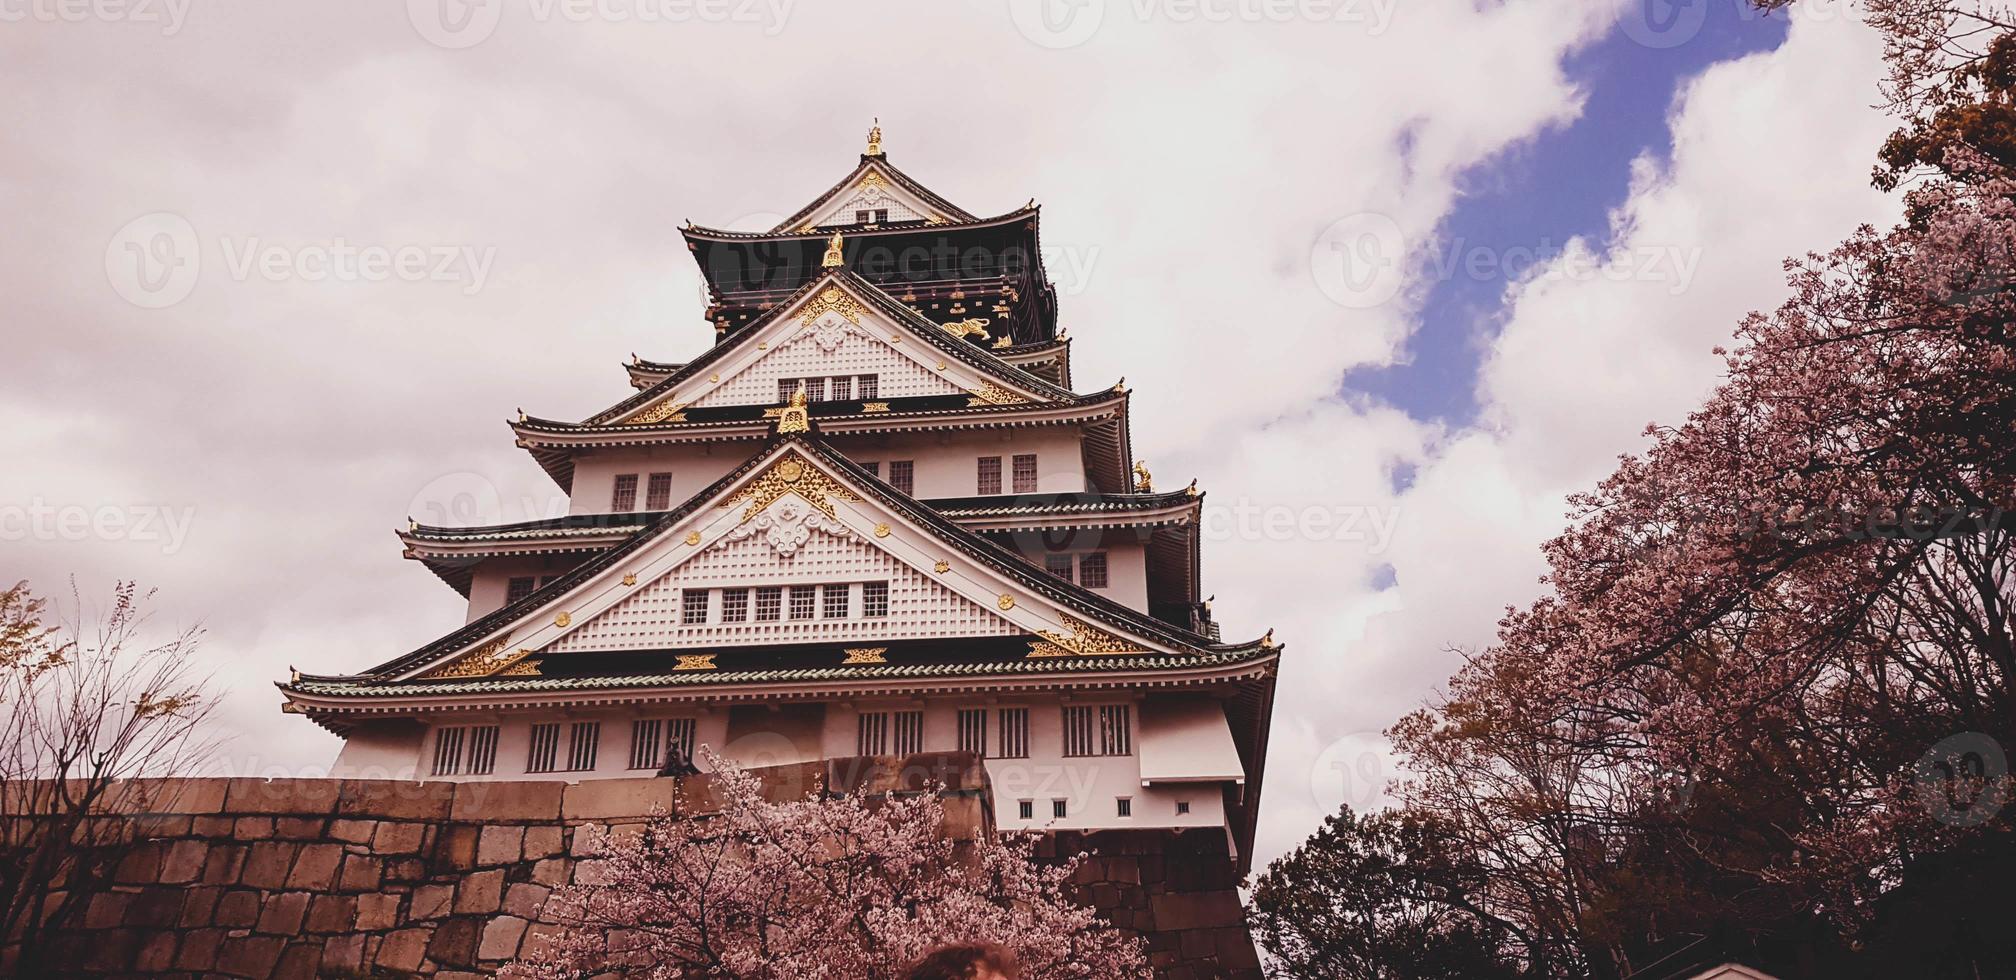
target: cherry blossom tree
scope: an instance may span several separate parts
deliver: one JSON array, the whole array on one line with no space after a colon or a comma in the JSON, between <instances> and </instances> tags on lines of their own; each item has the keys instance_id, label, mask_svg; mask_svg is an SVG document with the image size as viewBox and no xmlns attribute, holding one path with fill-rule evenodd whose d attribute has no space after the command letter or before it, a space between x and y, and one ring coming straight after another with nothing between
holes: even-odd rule
<instances>
[{"instance_id":1,"label":"cherry blossom tree","mask_svg":"<svg viewBox=\"0 0 2016 980\"><path fill-rule=\"evenodd\" d=\"M506 969L509 976L552 980L602 974L688 980L881 980L898 977L905 965L932 947L950 941L992 941L1016 951L1028 980L1099 980L1148 976L1140 939L1120 933L1067 895L1077 860L1053 864L1034 862L1034 835L983 836L969 841L947 832L945 805L935 792L873 796L819 793L780 802L766 800L761 780L717 759L707 784L719 810L689 817L659 814L635 832L604 835L587 880L555 892L550 901L566 930Z\"/></svg>"}]
</instances>

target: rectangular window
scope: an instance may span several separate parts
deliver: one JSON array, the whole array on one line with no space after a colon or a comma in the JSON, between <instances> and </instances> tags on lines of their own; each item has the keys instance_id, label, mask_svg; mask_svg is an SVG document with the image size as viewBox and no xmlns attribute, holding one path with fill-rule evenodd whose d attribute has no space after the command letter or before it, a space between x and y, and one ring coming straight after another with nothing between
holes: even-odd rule
<instances>
[{"instance_id":1,"label":"rectangular window","mask_svg":"<svg viewBox=\"0 0 2016 980\"><path fill-rule=\"evenodd\" d=\"M526 769L527 773L542 773L553 772L556 768L560 726L556 723L536 724L531 726L528 759Z\"/></svg>"},{"instance_id":2,"label":"rectangular window","mask_svg":"<svg viewBox=\"0 0 2016 980\"><path fill-rule=\"evenodd\" d=\"M637 506L638 474L623 474L615 477L611 508L614 512L628 512L635 511Z\"/></svg>"},{"instance_id":3,"label":"rectangular window","mask_svg":"<svg viewBox=\"0 0 2016 980\"><path fill-rule=\"evenodd\" d=\"M536 579L532 577L512 577L507 584L507 593L506 600L507 604L519 601L531 595L536 590L537 584Z\"/></svg>"},{"instance_id":4,"label":"rectangular window","mask_svg":"<svg viewBox=\"0 0 2016 980\"><path fill-rule=\"evenodd\" d=\"M462 727L436 728L435 748L432 771L432 775L439 776L456 775L461 772L462 754L467 729Z\"/></svg>"},{"instance_id":5,"label":"rectangular window","mask_svg":"<svg viewBox=\"0 0 2016 980\"><path fill-rule=\"evenodd\" d=\"M808 402L818 402L826 400L826 393L825 380L822 376L803 379Z\"/></svg>"},{"instance_id":6,"label":"rectangular window","mask_svg":"<svg viewBox=\"0 0 2016 980\"><path fill-rule=\"evenodd\" d=\"M1068 554L1059 555L1053 554L1045 556L1045 568L1049 573L1069 582L1073 580L1073 557Z\"/></svg>"},{"instance_id":7,"label":"rectangular window","mask_svg":"<svg viewBox=\"0 0 2016 980\"><path fill-rule=\"evenodd\" d=\"M1016 494L1037 492L1037 458L1035 454L1016 454L1012 461L1012 489Z\"/></svg>"},{"instance_id":8,"label":"rectangular window","mask_svg":"<svg viewBox=\"0 0 2016 980\"><path fill-rule=\"evenodd\" d=\"M874 374L856 375L856 398L863 400L871 400L878 397L879 387L879 376Z\"/></svg>"},{"instance_id":9,"label":"rectangular window","mask_svg":"<svg viewBox=\"0 0 2016 980\"><path fill-rule=\"evenodd\" d=\"M832 619L844 619L849 615L851 586L844 584L830 584L822 586L822 617Z\"/></svg>"},{"instance_id":10,"label":"rectangular window","mask_svg":"<svg viewBox=\"0 0 2016 980\"><path fill-rule=\"evenodd\" d=\"M490 725L470 728L470 744L467 771L473 775L488 775L494 771L499 732L498 726Z\"/></svg>"},{"instance_id":11,"label":"rectangular window","mask_svg":"<svg viewBox=\"0 0 2016 980\"><path fill-rule=\"evenodd\" d=\"M756 590L755 619L759 622L773 622L781 619L782 587L761 587Z\"/></svg>"},{"instance_id":12,"label":"rectangular window","mask_svg":"<svg viewBox=\"0 0 2016 980\"><path fill-rule=\"evenodd\" d=\"M786 378L780 378L777 382L777 399L779 403L788 403L798 388L798 383L796 379Z\"/></svg>"},{"instance_id":13,"label":"rectangular window","mask_svg":"<svg viewBox=\"0 0 2016 980\"><path fill-rule=\"evenodd\" d=\"M855 212L855 223L862 225L868 224L870 221L871 210L862 209Z\"/></svg>"},{"instance_id":14,"label":"rectangular window","mask_svg":"<svg viewBox=\"0 0 2016 980\"><path fill-rule=\"evenodd\" d=\"M863 601L862 616L870 618L886 617L889 613L889 584L885 581L863 583L862 591Z\"/></svg>"},{"instance_id":15,"label":"rectangular window","mask_svg":"<svg viewBox=\"0 0 2016 980\"><path fill-rule=\"evenodd\" d=\"M886 208L874 209L875 223L887 223L889 212Z\"/></svg>"},{"instance_id":16,"label":"rectangular window","mask_svg":"<svg viewBox=\"0 0 2016 980\"><path fill-rule=\"evenodd\" d=\"M1032 820L1034 809L1033 800L1022 800L1018 802L1018 812L1020 820Z\"/></svg>"},{"instance_id":17,"label":"rectangular window","mask_svg":"<svg viewBox=\"0 0 2016 980\"><path fill-rule=\"evenodd\" d=\"M747 620L749 605L749 588L722 589L722 623L739 623Z\"/></svg>"},{"instance_id":18,"label":"rectangular window","mask_svg":"<svg viewBox=\"0 0 2016 980\"><path fill-rule=\"evenodd\" d=\"M633 720L629 762L628 768L632 770L656 770L662 765L661 748L664 724L659 718Z\"/></svg>"},{"instance_id":19,"label":"rectangular window","mask_svg":"<svg viewBox=\"0 0 2016 980\"><path fill-rule=\"evenodd\" d=\"M664 472L650 474L647 486L645 506L647 510L660 511L669 509L671 501L672 473Z\"/></svg>"},{"instance_id":20,"label":"rectangular window","mask_svg":"<svg viewBox=\"0 0 2016 980\"><path fill-rule=\"evenodd\" d=\"M983 709L960 709L957 714L958 734L958 748L960 752L970 753L979 758L987 758L987 710Z\"/></svg>"},{"instance_id":21,"label":"rectangular window","mask_svg":"<svg viewBox=\"0 0 2016 980\"><path fill-rule=\"evenodd\" d=\"M857 721L857 755L867 756L887 755L889 714L885 712L864 712L859 715Z\"/></svg>"},{"instance_id":22,"label":"rectangular window","mask_svg":"<svg viewBox=\"0 0 2016 980\"><path fill-rule=\"evenodd\" d=\"M1063 755L1068 757L1096 756L1095 747L1096 718L1094 706L1067 705L1062 708L1063 736Z\"/></svg>"},{"instance_id":23,"label":"rectangular window","mask_svg":"<svg viewBox=\"0 0 2016 980\"><path fill-rule=\"evenodd\" d=\"M1189 801L1177 801L1175 805L1175 811L1177 815L1188 815L1191 811L1191 807Z\"/></svg>"},{"instance_id":24,"label":"rectangular window","mask_svg":"<svg viewBox=\"0 0 2016 980\"><path fill-rule=\"evenodd\" d=\"M697 747L697 720L690 718L670 719L667 726L666 753L666 761L691 766Z\"/></svg>"},{"instance_id":25,"label":"rectangular window","mask_svg":"<svg viewBox=\"0 0 2016 980\"><path fill-rule=\"evenodd\" d=\"M1108 584L1108 565L1106 552L1088 552L1079 557L1079 584L1087 588L1106 588Z\"/></svg>"},{"instance_id":26,"label":"rectangular window","mask_svg":"<svg viewBox=\"0 0 2016 980\"><path fill-rule=\"evenodd\" d=\"M924 716L921 711L896 712L893 717L894 727L893 753L897 755L913 755L923 752L923 738Z\"/></svg>"},{"instance_id":27,"label":"rectangular window","mask_svg":"<svg viewBox=\"0 0 2016 980\"><path fill-rule=\"evenodd\" d=\"M1125 797L1118 797L1116 800L1116 816L1120 818L1130 818L1132 815L1131 798Z\"/></svg>"},{"instance_id":28,"label":"rectangular window","mask_svg":"<svg viewBox=\"0 0 2016 980\"><path fill-rule=\"evenodd\" d=\"M681 612L681 621L683 625L701 625L708 623L711 591L704 589L683 589L682 593Z\"/></svg>"},{"instance_id":29,"label":"rectangular window","mask_svg":"<svg viewBox=\"0 0 2016 980\"><path fill-rule=\"evenodd\" d=\"M1099 754L1109 756L1131 756L1131 705L1101 705L1099 709L1100 733Z\"/></svg>"},{"instance_id":30,"label":"rectangular window","mask_svg":"<svg viewBox=\"0 0 2016 980\"><path fill-rule=\"evenodd\" d=\"M806 620L814 618L816 599L816 586L792 586L790 590L790 620Z\"/></svg>"},{"instance_id":31,"label":"rectangular window","mask_svg":"<svg viewBox=\"0 0 2016 980\"><path fill-rule=\"evenodd\" d=\"M873 477L879 479L881 475L881 465L879 461L877 462L870 462L861 464L868 474Z\"/></svg>"},{"instance_id":32,"label":"rectangular window","mask_svg":"<svg viewBox=\"0 0 2016 980\"><path fill-rule=\"evenodd\" d=\"M593 771L596 767L600 722L576 722L571 725L568 758L568 771Z\"/></svg>"},{"instance_id":33,"label":"rectangular window","mask_svg":"<svg viewBox=\"0 0 2016 980\"><path fill-rule=\"evenodd\" d=\"M907 494L914 494L914 461L890 461L889 466L889 481L890 486L900 492Z\"/></svg>"},{"instance_id":34,"label":"rectangular window","mask_svg":"<svg viewBox=\"0 0 2016 980\"><path fill-rule=\"evenodd\" d=\"M999 757L1010 759L1029 757L1028 743L1029 713L1028 708L1003 708L998 711Z\"/></svg>"},{"instance_id":35,"label":"rectangular window","mask_svg":"<svg viewBox=\"0 0 2016 980\"><path fill-rule=\"evenodd\" d=\"M1066 818L1068 809L1066 800L1053 800L1053 817L1060 819Z\"/></svg>"},{"instance_id":36,"label":"rectangular window","mask_svg":"<svg viewBox=\"0 0 2016 980\"><path fill-rule=\"evenodd\" d=\"M1063 706L1063 754L1068 757L1099 756L1123 756L1131 754L1131 705L1068 706Z\"/></svg>"},{"instance_id":37,"label":"rectangular window","mask_svg":"<svg viewBox=\"0 0 2016 980\"><path fill-rule=\"evenodd\" d=\"M831 379L830 383L832 400L837 401L849 401L853 399L852 388L853 381L852 376L839 376Z\"/></svg>"},{"instance_id":38,"label":"rectangular window","mask_svg":"<svg viewBox=\"0 0 2016 980\"><path fill-rule=\"evenodd\" d=\"M981 495L994 495L1002 492L1002 459L998 456L978 457L976 492Z\"/></svg>"}]
</instances>

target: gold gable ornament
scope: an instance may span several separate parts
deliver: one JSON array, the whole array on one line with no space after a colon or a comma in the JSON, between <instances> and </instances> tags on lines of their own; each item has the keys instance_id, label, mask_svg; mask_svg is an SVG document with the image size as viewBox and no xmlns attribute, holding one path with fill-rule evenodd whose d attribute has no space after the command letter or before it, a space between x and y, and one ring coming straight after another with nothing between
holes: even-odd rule
<instances>
[{"instance_id":1,"label":"gold gable ornament","mask_svg":"<svg viewBox=\"0 0 2016 980\"><path fill-rule=\"evenodd\" d=\"M776 431L780 434L809 432L810 428L806 394L802 384L793 394L789 403L779 414Z\"/></svg>"},{"instance_id":2,"label":"gold gable ornament","mask_svg":"<svg viewBox=\"0 0 2016 980\"><path fill-rule=\"evenodd\" d=\"M718 669L715 660L718 654L699 654L697 655L677 655L676 663L673 669L677 671L702 671Z\"/></svg>"},{"instance_id":3,"label":"gold gable ornament","mask_svg":"<svg viewBox=\"0 0 2016 980\"><path fill-rule=\"evenodd\" d=\"M1146 649L1097 628L1072 616L1060 614L1070 634L1044 630L1038 632L1039 639L1031 640L1026 658L1127 655L1145 653Z\"/></svg>"},{"instance_id":4,"label":"gold gable ornament","mask_svg":"<svg viewBox=\"0 0 2016 980\"><path fill-rule=\"evenodd\" d=\"M864 311L860 304L838 287L829 285L819 293L817 297L803 308L799 315L800 323L809 325L828 312L836 313L848 322L857 326Z\"/></svg>"},{"instance_id":5,"label":"gold gable ornament","mask_svg":"<svg viewBox=\"0 0 2016 980\"><path fill-rule=\"evenodd\" d=\"M829 241L822 260L822 268L829 269L842 268L845 263L843 252L843 243L842 234L836 230Z\"/></svg>"},{"instance_id":6,"label":"gold gable ornament","mask_svg":"<svg viewBox=\"0 0 2016 980\"><path fill-rule=\"evenodd\" d=\"M420 676L421 680L460 679L493 676L514 667L533 652L522 648L514 652L506 652L507 638L499 638L460 657L440 665ZM510 671L514 675L518 675L518 671Z\"/></svg>"},{"instance_id":7,"label":"gold gable ornament","mask_svg":"<svg viewBox=\"0 0 2016 980\"><path fill-rule=\"evenodd\" d=\"M841 665L874 664L882 664L887 663L885 655L888 648L852 648L844 649L845 657Z\"/></svg>"},{"instance_id":8,"label":"gold gable ornament","mask_svg":"<svg viewBox=\"0 0 2016 980\"><path fill-rule=\"evenodd\" d=\"M720 508L727 509L745 500L749 502L740 520L745 524L778 499L795 492L828 517L837 519L833 499L856 501L861 499L857 494L826 476L821 470L808 466L794 451L774 463L757 479L722 502Z\"/></svg>"}]
</instances>

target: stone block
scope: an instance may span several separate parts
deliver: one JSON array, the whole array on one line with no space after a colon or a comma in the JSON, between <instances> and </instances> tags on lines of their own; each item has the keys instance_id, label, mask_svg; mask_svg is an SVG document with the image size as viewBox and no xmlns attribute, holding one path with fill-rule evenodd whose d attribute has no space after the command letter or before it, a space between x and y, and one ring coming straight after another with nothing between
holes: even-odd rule
<instances>
[{"instance_id":1,"label":"stone block","mask_svg":"<svg viewBox=\"0 0 2016 980\"><path fill-rule=\"evenodd\" d=\"M219 949L215 968L220 972L246 977L265 978L272 974L287 941L279 936L237 936L226 938Z\"/></svg>"},{"instance_id":2,"label":"stone block","mask_svg":"<svg viewBox=\"0 0 2016 980\"><path fill-rule=\"evenodd\" d=\"M181 911L176 924L183 929L192 929L211 925L216 906L223 893L222 887L198 887L185 890Z\"/></svg>"},{"instance_id":3,"label":"stone block","mask_svg":"<svg viewBox=\"0 0 2016 980\"><path fill-rule=\"evenodd\" d=\"M271 975L271 980L315 980L323 951L322 945L317 941L297 940L287 946Z\"/></svg>"},{"instance_id":4,"label":"stone block","mask_svg":"<svg viewBox=\"0 0 2016 980\"><path fill-rule=\"evenodd\" d=\"M534 825L524 827L523 858L527 860L537 860L562 853L565 844L563 827L555 825Z\"/></svg>"},{"instance_id":5,"label":"stone block","mask_svg":"<svg viewBox=\"0 0 2016 980\"><path fill-rule=\"evenodd\" d=\"M529 957L537 954L565 933L564 927L556 924L538 922L530 925L520 945L520 955Z\"/></svg>"},{"instance_id":6,"label":"stone block","mask_svg":"<svg viewBox=\"0 0 2016 980\"><path fill-rule=\"evenodd\" d=\"M1236 891L1228 891L1189 893L1167 893L1151 897L1151 907L1157 931L1168 932L1235 925L1245 921Z\"/></svg>"},{"instance_id":7,"label":"stone block","mask_svg":"<svg viewBox=\"0 0 2016 980\"><path fill-rule=\"evenodd\" d=\"M454 918L440 923L436 928L428 946L427 957L439 964L454 966L469 966L474 964L479 935L483 929L482 920L474 918Z\"/></svg>"},{"instance_id":8,"label":"stone block","mask_svg":"<svg viewBox=\"0 0 2016 980\"><path fill-rule=\"evenodd\" d=\"M367 894L357 896L357 918L355 928L361 931L370 931L386 929L393 925L397 918L401 896L394 894Z\"/></svg>"},{"instance_id":9,"label":"stone block","mask_svg":"<svg viewBox=\"0 0 2016 980\"><path fill-rule=\"evenodd\" d=\"M320 968L324 974L348 972L353 974L362 968L365 936L359 932L329 938L323 947Z\"/></svg>"},{"instance_id":10,"label":"stone block","mask_svg":"<svg viewBox=\"0 0 2016 980\"><path fill-rule=\"evenodd\" d=\"M537 861L532 868L532 880L549 887L562 885L568 882L570 874L570 861L563 856Z\"/></svg>"},{"instance_id":11,"label":"stone block","mask_svg":"<svg viewBox=\"0 0 2016 980\"><path fill-rule=\"evenodd\" d=\"M352 854L344 859L341 875L338 885L341 891L352 892L375 891L380 888L383 875L383 864L380 859L364 855Z\"/></svg>"},{"instance_id":12,"label":"stone block","mask_svg":"<svg viewBox=\"0 0 2016 980\"><path fill-rule=\"evenodd\" d=\"M234 827L233 836L240 841L252 841L270 838L274 835L274 822L271 817L259 816L238 817Z\"/></svg>"},{"instance_id":13,"label":"stone block","mask_svg":"<svg viewBox=\"0 0 2016 980\"><path fill-rule=\"evenodd\" d=\"M275 935L292 936L300 931L311 896L308 892L295 891L271 896L263 903L255 931Z\"/></svg>"},{"instance_id":14,"label":"stone block","mask_svg":"<svg viewBox=\"0 0 2016 980\"><path fill-rule=\"evenodd\" d=\"M234 889L224 893L217 903L212 922L217 926L227 928L249 928L257 921L260 910L260 893L249 889Z\"/></svg>"},{"instance_id":15,"label":"stone block","mask_svg":"<svg viewBox=\"0 0 2016 980\"><path fill-rule=\"evenodd\" d=\"M526 931L528 923L525 919L507 915L493 918L484 926L478 955L483 960L501 960L513 958L517 955L521 940Z\"/></svg>"},{"instance_id":16,"label":"stone block","mask_svg":"<svg viewBox=\"0 0 2016 980\"><path fill-rule=\"evenodd\" d=\"M259 841L250 846L239 882L251 887L272 890L277 890L284 887L295 856L299 848L299 844L271 841Z\"/></svg>"},{"instance_id":17,"label":"stone block","mask_svg":"<svg viewBox=\"0 0 2016 980\"><path fill-rule=\"evenodd\" d=\"M677 785L672 779L641 778L587 780L564 788L561 816L566 822L648 817L655 806L668 811L674 810Z\"/></svg>"},{"instance_id":18,"label":"stone block","mask_svg":"<svg viewBox=\"0 0 2016 980\"><path fill-rule=\"evenodd\" d=\"M249 850L245 845L218 843L209 847L200 879L204 884L215 885L235 884L239 881Z\"/></svg>"},{"instance_id":19,"label":"stone block","mask_svg":"<svg viewBox=\"0 0 2016 980\"><path fill-rule=\"evenodd\" d=\"M551 891L548 887L538 884L526 882L510 884L507 888L502 910L512 915L528 919L536 918Z\"/></svg>"},{"instance_id":20,"label":"stone block","mask_svg":"<svg viewBox=\"0 0 2016 980\"><path fill-rule=\"evenodd\" d=\"M481 827L470 824L460 824L444 828L436 835L431 862L437 867L447 870L468 870L476 867L477 850Z\"/></svg>"},{"instance_id":21,"label":"stone block","mask_svg":"<svg viewBox=\"0 0 2016 980\"><path fill-rule=\"evenodd\" d=\"M337 871L344 857L341 844L330 843L310 843L302 845L297 858L286 880L286 888L321 892L331 890L335 885Z\"/></svg>"},{"instance_id":22,"label":"stone block","mask_svg":"<svg viewBox=\"0 0 2016 980\"><path fill-rule=\"evenodd\" d=\"M337 810L340 815L389 819L428 821L445 821L451 817L456 784L447 782L413 782L409 781L341 779Z\"/></svg>"},{"instance_id":23,"label":"stone block","mask_svg":"<svg viewBox=\"0 0 2016 980\"><path fill-rule=\"evenodd\" d=\"M177 838L187 836L193 824L191 816L176 814L139 814L133 816L130 821L133 836L144 838Z\"/></svg>"},{"instance_id":24,"label":"stone block","mask_svg":"<svg viewBox=\"0 0 2016 980\"><path fill-rule=\"evenodd\" d=\"M434 919L449 914L454 896L454 886L446 884L430 884L419 885L413 890L408 915L409 920L414 921Z\"/></svg>"},{"instance_id":25,"label":"stone block","mask_svg":"<svg viewBox=\"0 0 2016 980\"><path fill-rule=\"evenodd\" d=\"M389 882L403 882L407 883L425 880L428 876L428 872L426 862L418 858L408 857L384 860L384 877Z\"/></svg>"},{"instance_id":26,"label":"stone block","mask_svg":"<svg viewBox=\"0 0 2016 980\"><path fill-rule=\"evenodd\" d=\"M455 793L451 816L454 821L509 822L534 822L558 820L560 816L564 782L487 781L455 784Z\"/></svg>"},{"instance_id":27,"label":"stone block","mask_svg":"<svg viewBox=\"0 0 2016 980\"><path fill-rule=\"evenodd\" d=\"M224 929L192 929L181 934L173 965L175 969L189 971L208 971L215 967L219 950L225 935Z\"/></svg>"},{"instance_id":28,"label":"stone block","mask_svg":"<svg viewBox=\"0 0 2016 980\"><path fill-rule=\"evenodd\" d=\"M481 828L476 861L479 866L492 866L514 863L520 860L523 854L524 826L494 825Z\"/></svg>"},{"instance_id":29,"label":"stone block","mask_svg":"<svg viewBox=\"0 0 2016 980\"><path fill-rule=\"evenodd\" d=\"M425 954L431 935L431 928L409 928L395 931L386 936L377 949L374 965L382 969L409 972L417 971Z\"/></svg>"},{"instance_id":30,"label":"stone block","mask_svg":"<svg viewBox=\"0 0 2016 980\"><path fill-rule=\"evenodd\" d=\"M134 898L133 893L121 892L101 892L90 897L84 916L84 924L86 929L99 930L115 928L123 922L127 910Z\"/></svg>"},{"instance_id":31,"label":"stone block","mask_svg":"<svg viewBox=\"0 0 2016 980\"><path fill-rule=\"evenodd\" d=\"M383 855L417 854L421 850L426 828L425 824L398 822L378 822L375 835L371 838L372 852Z\"/></svg>"},{"instance_id":32,"label":"stone block","mask_svg":"<svg viewBox=\"0 0 2016 980\"><path fill-rule=\"evenodd\" d=\"M233 831L236 821L233 817L221 815L199 815L192 819L191 831L193 835L208 838L221 838L233 836Z\"/></svg>"},{"instance_id":33,"label":"stone block","mask_svg":"<svg viewBox=\"0 0 2016 980\"><path fill-rule=\"evenodd\" d=\"M115 872L115 881L122 884L153 884L160 880L160 872L167 847L165 842L148 841L134 846L121 860Z\"/></svg>"},{"instance_id":34,"label":"stone block","mask_svg":"<svg viewBox=\"0 0 2016 980\"><path fill-rule=\"evenodd\" d=\"M275 818L275 835L282 838L300 840L323 840L327 838L325 818L320 817L279 816Z\"/></svg>"},{"instance_id":35,"label":"stone block","mask_svg":"<svg viewBox=\"0 0 2016 980\"><path fill-rule=\"evenodd\" d=\"M367 844L372 841L379 825L377 820L346 818L338 818L330 821L327 832L329 838L340 842L356 844Z\"/></svg>"},{"instance_id":36,"label":"stone block","mask_svg":"<svg viewBox=\"0 0 2016 980\"><path fill-rule=\"evenodd\" d=\"M171 843L163 860L159 880L166 883L182 884L195 881L201 876L210 846L203 840L182 839Z\"/></svg>"},{"instance_id":37,"label":"stone block","mask_svg":"<svg viewBox=\"0 0 2016 980\"><path fill-rule=\"evenodd\" d=\"M178 922L186 895L184 889L169 887L146 888L135 895L134 899L127 909L121 925L149 928L173 928Z\"/></svg>"},{"instance_id":38,"label":"stone block","mask_svg":"<svg viewBox=\"0 0 2016 980\"><path fill-rule=\"evenodd\" d=\"M178 937L177 932L165 930L151 933L145 938L133 963L133 970L143 974L156 974L168 972L173 966Z\"/></svg>"},{"instance_id":39,"label":"stone block","mask_svg":"<svg viewBox=\"0 0 2016 980\"><path fill-rule=\"evenodd\" d=\"M310 904L303 927L309 933L338 933L348 931L355 923L357 901L353 895L316 895Z\"/></svg>"},{"instance_id":40,"label":"stone block","mask_svg":"<svg viewBox=\"0 0 2016 980\"><path fill-rule=\"evenodd\" d=\"M285 779L233 778L228 781L223 811L242 814L295 815L328 814L335 810L340 781L325 779Z\"/></svg>"},{"instance_id":41,"label":"stone block","mask_svg":"<svg viewBox=\"0 0 2016 980\"><path fill-rule=\"evenodd\" d=\"M500 908L504 873L501 869L473 873L464 878L457 887L453 910L457 914L487 914L496 912Z\"/></svg>"}]
</instances>

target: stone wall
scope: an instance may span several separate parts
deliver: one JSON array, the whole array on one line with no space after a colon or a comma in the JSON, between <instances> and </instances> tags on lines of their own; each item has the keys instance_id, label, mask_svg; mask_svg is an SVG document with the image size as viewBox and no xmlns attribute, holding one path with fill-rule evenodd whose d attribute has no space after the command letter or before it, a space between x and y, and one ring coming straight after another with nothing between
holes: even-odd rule
<instances>
[{"instance_id":1,"label":"stone wall","mask_svg":"<svg viewBox=\"0 0 2016 980\"><path fill-rule=\"evenodd\" d=\"M581 782L408 783L370 780L200 779L134 783L101 820L124 822L133 837L108 865L110 884L92 890L75 921L44 933L55 972L67 975L215 975L256 978L435 976L449 978L484 976L557 927L541 918L547 894L593 868L584 855L597 830L642 822L655 804L677 813L705 813L705 776L688 780L630 779ZM1044 845L1051 856L1089 846L1102 852L1079 873L1085 896L1122 927L1146 932L1161 975L1176 980L1258 976L1244 969L1251 960L1221 832L1204 833L1105 832ZM841 760L760 770L769 796L796 797L822 783L855 791L887 792L926 773L946 784L948 831L961 838L988 832L984 768L967 756L934 756L897 760ZM0 974L19 975L16 944L0 948ZM1214 858L1218 871L1197 869Z\"/></svg>"}]
</instances>

